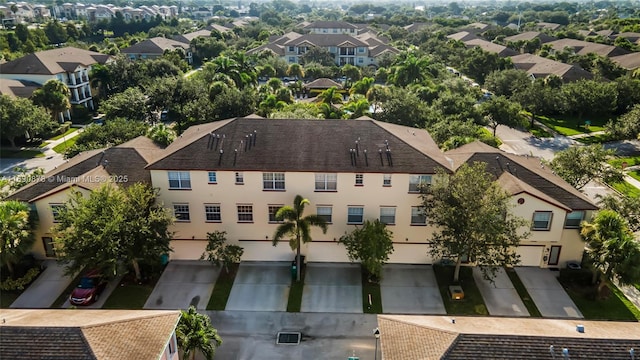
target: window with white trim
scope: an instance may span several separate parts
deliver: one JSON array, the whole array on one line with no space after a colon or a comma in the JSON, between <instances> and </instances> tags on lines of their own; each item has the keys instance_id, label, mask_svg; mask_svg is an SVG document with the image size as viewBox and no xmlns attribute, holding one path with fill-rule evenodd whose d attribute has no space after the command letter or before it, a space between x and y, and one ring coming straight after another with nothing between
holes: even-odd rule
<instances>
[{"instance_id":1,"label":"window with white trim","mask_svg":"<svg viewBox=\"0 0 640 360\"><path fill-rule=\"evenodd\" d=\"M550 228L552 217L552 211L537 211L533 213L532 230L540 231L549 230Z\"/></svg>"},{"instance_id":2,"label":"window with white trim","mask_svg":"<svg viewBox=\"0 0 640 360\"><path fill-rule=\"evenodd\" d=\"M567 228L579 228L581 223L583 220L585 216L585 211L578 210L567 213L566 215L564 227Z\"/></svg>"},{"instance_id":3,"label":"window with white trim","mask_svg":"<svg viewBox=\"0 0 640 360\"><path fill-rule=\"evenodd\" d=\"M221 222L221 209L220 204L205 204L205 217L207 222Z\"/></svg>"},{"instance_id":4,"label":"window with white trim","mask_svg":"<svg viewBox=\"0 0 640 360\"><path fill-rule=\"evenodd\" d=\"M386 224L390 225L395 224L396 208L394 207L381 207L380 210L380 222Z\"/></svg>"},{"instance_id":5,"label":"window with white trim","mask_svg":"<svg viewBox=\"0 0 640 360\"><path fill-rule=\"evenodd\" d=\"M421 186L427 185L431 184L432 176L430 175L410 175L409 186L409 192L419 192Z\"/></svg>"},{"instance_id":6,"label":"window with white trim","mask_svg":"<svg viewBox=\"0 0 640 360\"><path fill-rule=\"evenodd\" d=\"M235 175L235 183L238 184L244 184L244 177L242 172L236 172Z\"/></svg>"},{"instance_id":7,"label":"window with white trim","mask_svg":"<svg viewBox=\"0 0 640 360\"><path fill-rule=\"evenodd\" d=\"M285 190L285 173L263 173L263 190Z\"/></svg>"},{"instance_id":8,"label":"window with white trim","mask_svg":"<svg viewBox=\"0 0 640 360\"><path fill-rule=\"evenodd\" d=\"M190 172L172 171L168 171L169 189L191 189Z\"/></svg>"},{"instance_id":9,"label":"window with white trim","mask_svg":"<svg viewBox=\"0 0 640 360\"><path fill-rule=\"evenodd\" d=\"M315 174L315 191L337 191L337 174L333 173L321 173L319 174Z\"/></svg>"},{"instance_id":10,"label":"window with white trim","mask_svg":"<svg viewBox=\"0 0 640 360\"><path fill-rule=\"evenodd\" d=\"M423 208L420 206L412 206L411 209L411 225L426 225L426 215Z\"/></svg>"},{"instance_id":11,"label":"window with white trim","mask_svg":"<svg viewBox=\"0 0 640 360\"><path fill-rule=\"evenodd\" d=\"M355 186L363 186L363 174L355 174Z\"/></svg>"},{"instance_id":12,"label":"window with white trim","mask_svg":"<svg viewBox=\"0 0 640 360\"><path fill-rule=\"evenodd\" d=\"M216 184L217 182L217 175L215 171L209 171L208 174L208 183L211 184Z\"/></svg>"},{"instance_id":13,"label":"window with white trim","mask_svg":"<svg viewBox=\"0 0 640 360\"><path fill-rule=\"evenodd\" d=\"M387 187L391 186L391 174L383 174L383 186Z\"/></svg>"},{"instance_id":14,"label":"window with white trim","mask_svg":"<svg viewBox=\"0 0 640 360\"><path fill-rule=\"evenodd\" d=\"M348 209L348 214L347 223L350 224L362 224L363 222L364 208L361 206L349 206Z\"/></svg>"},{"instance_id":15,"label":"window with white trim","mask_svg":"<svg viewBox=\"0 0 640 360\"><path fill-rule=\"evenodd\" d=\"M253 222L253 209L252 205L237 205L238 222Z\"/></svg>"},{"instance_id":16,"label":"window with white trim","mask_svg":"<svg viewBox=\"0 0 640 360\"><path fill-rule=\"evenodd\" d=\"M190 216L189 205L187 204L173 204L174 214L176 221L181 222L186 222L190 221Z\"/></svg>"},{"instance_id":17,"label":"window with white trim","mask_svg":"<svg viewBox=\"0 0 640 360\"><path fill-rule=\"evenodd\" d=\"M60 213L61 209L63 209L65 205L63 204L50 204L51 212L52 212L53 222L56 223L60 221Z\"/></svg>"},{"instance_id":18,"label":"window with white trim","mask_svg":"<svg viewBox=\"0 0 640 360\"><path fill-rule=\"evenodd\" d=\"M317 216L322 219L327 223L332 223L332 207L330 206L317 206Z\"/></svg>"},{"instance_id":19,"label":"window with white trim","mask_svg":"<svg viewBox=\"0 0 640 360\"><path fill-rule=\"evenodd\" d=\"M281 223L284 221L282 220L277 220L276 215L278 210L284 206L282 205L268 205L268 215L269 217L268 222L271 223Z\"/></svg>"}]
</instances>

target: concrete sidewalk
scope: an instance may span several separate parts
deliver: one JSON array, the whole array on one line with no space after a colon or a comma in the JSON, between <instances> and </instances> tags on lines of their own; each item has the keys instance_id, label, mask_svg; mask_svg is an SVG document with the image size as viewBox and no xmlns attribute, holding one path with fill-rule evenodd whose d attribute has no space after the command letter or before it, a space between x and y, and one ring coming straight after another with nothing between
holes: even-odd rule
<instances>
[{"instance_id":1,"label":"concrete sidewalk","mask_svg":"<svg viewBox=\"0 0 640 360\"><path fill-rule=\"evenodd\" d=\"M497 316L521 316L523 317L530 316L520 297L514 287L504 268L499 268L493 283L483 277L480 268L474 266L473 271L473 276L477 286L483 298L490 315Z\"/></svg>"},{"instance_id":2,"label":"concrete sidewalk","mask_svg":"<svg viewBox=\"0 0 640 360\"><path fill-rule=\"evenodd\" d=\"M30 286L11 304L10 308L50 308L56 300L70 284L73 278L72 276L64 276L64 266L53 260L46 260L43 264L46 268Z\"/></svg>"}]
</instances>

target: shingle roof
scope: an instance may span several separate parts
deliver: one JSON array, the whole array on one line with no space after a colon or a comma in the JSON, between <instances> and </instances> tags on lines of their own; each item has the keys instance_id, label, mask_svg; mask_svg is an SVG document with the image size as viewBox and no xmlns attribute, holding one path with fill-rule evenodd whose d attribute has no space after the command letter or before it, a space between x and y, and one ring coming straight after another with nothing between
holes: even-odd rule
<instances>
[{"instance_id":1,"label":"shingle roof","mask_svg":"<svg viewBox=\"0 0 640 360\"><path fill-rule=\"evenodd\" d=\"M194 39L198 37L210 37L211 35L211 30L204 29L202 30L201 30L185 34L177 35L174 36L173 39L180 42L187 44L191 44L189 43Z\"/></svg>"},{"instance_id":2,"label":"shingle roof","mask_svg":"<svg viewBox=\"0 0 640 360\"><path fill-rule=\"evenodd\" d=\"M596 210L597 206L591 202L588 198L552 172L547 167L543 166L538 158L507 153L477 141L446 152L445 156L453 160L453 168L456 169L464 163L483 162L487 163L487 170L498 180L504 173L508 173L536 191L541 192L544 196L537 196L544 200L553 203L557 201L565 207L574 210ZM536 193L519 183L521 190L526 191L535 196ZM512 191L517 190L511 185L507 184Z\"/></svg>"},{"instance_id":3,"label":"shingle roof","mask_svg":"<svg viewBox=\"0 0 640 360\"><path fill-rule=\"evenodd\" d=\"M37 88L41 87L41 85L30 81L23 80L3 79L0 83L0 94L14 97L18 97L29 98L32 94Z\"/></svg>"},{"instance_id":4,"label":"shingle roof","mask_svg":"<svg viewBox=\"0 0 640 360\"><path fill-rule=\"evenodd\" d=\"M0 74L24 74L53 75L65 72L73 72L79 66L88 66L98 63L103 64L109 60L110 56L95 52L71 47L66 47L43 51L27 55L23 57L0 65Z\"/></svg>"},{"instance_id":5,"label":"shingle roof","mask_svg":"<svg viewBox=\"0 0 640 360\"><path fill-rule=\"evenodd\" d=\"M627 50L614 46L589 42L580 40L566 38L549 42L547 44L557 51L562 51L565 47L573 48L576 53L580 55L585 55L590 53L594 53L601 56L609 57L623 55L629 53Z\"/></svg>"},{"instance_id":6,"label":"shingle roof","mask_svg":"<svg viewBox=\"0 0 640 360\"><path fill-rule=\"evenodd\" d=\"M558 28L563 25L556 23L544 22L540 22L536 24L536 27L545 29L554 30L558 29Z\"/></svg>"},{"instance_id":7,"label":"shingle roof","mask_svg":"<svg viewBox=\"0 0 640 360\"><path fill-rule=\"evenodd\" d=\"M210 30L210 31L215 30L221 33L223 33L231 31L232 30L224 26L216 24L210 24L210 25L205 28L205 29Z\"/></svg>"},{"instance_id":8,"label":"shingle roof","mask_svg":"<svg viewBox=\"0 0 640 360\"><path fill-rule=\"evenodd\" d=\"M121 359L156 360L160 357L167 345L180 317L180 311L157 311L109 310L15 310L0 310L1 317L7 322L0 324L0 353L3 358L19 360L24 359L73 359L84 360Z\"/></svg>"},{"instance_id":9,"label":"shingle roof","mask_svg":"<svg viewBox=\"0 0 640 360\"><path fill-rule=\"evenodd\" d=\"M554 346L555 358L563 358L562 349L567 348L571 359L613 360L628 359L630 348L638 349L640 345L640 325L636 322L620 322L576 320L536 319L485 317L456 317L455 324L449 316L434 316L380 315L377 320L381 334L380 341L383 358L408 360L447 359L455 360L462 359L487 360L491 359L520 360L551 359L550 345ZM576 327L579 323L585 327L585 333L576 332Z\"/></svg>"},{"instance_id":10,"label":"shingle roof","mask_svg":"<svg viewBox=\"0 0 640 360\"><path fill-rule=\"evenodd\" d=\"M339 83L327 78L320 78L303 85L305 88L314 89L328 89L332 87L335 87L339 89L342 89L342 85Z\"/></svg>"},{"instance_id":11,"label":"shingle roof","mask_svg":"<svg viewBox=\"0 0 640 360\"><path fill-rule=\"evenodd\" d=\"M565 81L573 81L581 79L592 79L594 75L576 65L571 65L541 57L533 54L519 54L521 55L512 56L511 59L515 67L524 71L536 77L543 78L552 74L559 76Z\"/></svg>"},{"instance_id":12,"label":"shingle roof","mask_svg":"<svg viewBox=\"0 0 640 360\"><path fill-rule=\"evenodd\" d=\"M153 37L155 38L148 39L121 50L122 53L133 54L163 54L165 50L174 50L177 48L188 49L190 45L178 41L161 37Z\"/></svg>"},{"instance_id":13,"label":"shingle roof","mask_svg":"<svg viewBox=\"0 0 640 360\"><path fill-rule=\"evenodd\" d=\"M447 35L447 38L464 42L470 40L479 38L476 35L466 31L462 31L453 34Z\"/></svg>"},{"instance_id":14,"label":"shingle roof","mask_svg":"<svg viewBox=\"0 0 640 360\"><path fill-rule=\"evenodd\" d=\"M32 182L9 196L9 199L24 201L28 202L47 194L67 188L70 181L86 188L94 188L96 184L91 182L90 175L100 176L104 174L89 173L97 168L102 168L110 175L126 175L126 182L118 182L122 185L130 185L136 182L151 182L150 174L144 167L155 158L161 148L149 139L141 136L128 142L110 148L87 151L76 156L44 175L44 181ZM84 181L78 181L87 178L87 184L82 185Z\"/></svg>"},{"instance_id":15,"label":"shingle roof","mask_svg":"<svg viewBox=\"0 0 640 360\"><path fill-rule=\"evenodd\" d=\"M506 47L502 45L494 43L481 39L471 39L464 42L466 46L477 46L485 51L495 53L503 57L516 55L519 53L512 49Z\"/></svg>"},{"instance_id":16,"label":"shingle roof","mask_svg":"<svg viewBox=\"0 0 640 360\"><path fill-rule=\"evenodd\" d=\"M331 29L329 28L344 29L354 29L358 28L354 25L347 22L339 21L315 21L304 27L305 29L320 28L324 28Z\"/></svg>"},{"instance_id":17,"label":"shingle roof","mask_svg":"<svg viewBox=\"0 0 640 360\"><path fill-rule=\"evenodd\" d=\"M623 68L630 70L634 70L640 67L640 53L638 52L628 54L614 57L611 58L612 61L616 63Z\"/></svg>"},{"instance_id":18,"label":"shingle roof","mask_svg":"<svg viewBox=\"0 0 640 360\"><path fill-rule=\"evenodd\" d=\"M322 47L335 46L349 42L358 47L366 47L369 45L353 36L345 34L306 34L301 36L290 40L281 45L288 46L297 46L302 43L307 42L313 45Z\"/></svg>"},{"instance_id":19,"label":"shingle roof","mask_svg":"<svg viewBox=\"0 0 640 360\"><path fill-rule=\"evenodd\" d=\"M184 139L175 141L167 150L167 154L146 168L152 170L204 170L346 172L427 173L435 173L437 168L449 169L449 163L426 131L372 120L295 120L238 118L227 120L218 126L210 124L194 126L182 135ZM356 148L357 139L359 152L354 166L350 156L350 149ZM246 140L249 134L255 134L255 144L249 149ZM387 142L390 152L387 158Z\"/></svg>"},{"instance_id":20,"label":"shingle roof","mask_svg":"<svg viewBox=\"0 0 640 360\"><path fill-rule=\"evenodd\" d=\"M527 32L523 32L523 33L507 37L503 40L512 42L519 41L528 41L532 40L536 38L540 39L540 43L545 43L556 40L556 38L540 32L531 31Z\"/></svg>"}]
</instances>

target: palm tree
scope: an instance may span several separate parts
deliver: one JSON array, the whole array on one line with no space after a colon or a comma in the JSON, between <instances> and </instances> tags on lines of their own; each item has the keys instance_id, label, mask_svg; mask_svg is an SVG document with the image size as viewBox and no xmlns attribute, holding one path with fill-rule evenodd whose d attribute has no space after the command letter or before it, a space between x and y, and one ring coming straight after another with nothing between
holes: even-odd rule
<instances>
[{"instance_id":1,"label":"palm tree","mask_svg":"<svg viewBox=\"0 0 640 360\"><path fill-rule=\"evenodd\" d=\"M353 85L350 90L350 94L357 94L366 95L369 90L370 90L374 83L374 78L370 77L365 77L360 80L356 81Z\"/></svg>"},{"instance_id":2,"label":"palm tree","mask_svg":"<svg viewBox=\"0 0 640 360\"><path fill-rule=\"evenodd\" d=\"M322 229L324 235L327 230L327 225L326 221L317 215L313 214L303 217L303 213L306 205L310 204L309 200L304 198L300 195L296 195L293 203L293 207L289 206L285 206L279 209L276 213L276 219L285 221L278 226L273 237L273 245L276 246L286 235L290 236L289 241L292 250L296 249L296 279L300 282L301 260L301 242L306 243L312 241L310 234L310 226L316 226Z\"/></svg>"},{"instance_id":3,"label":"palm tree","mask_svg":"<svg viewBox=\"0 0 640 360\"><path fill-rule=\"evenodd\" d=\"M430 74L426 70L431 61L425 57L417 57L413 54L409 53L403 58L399 58L392 70L392 72L389 76L389 82L397 86L405 87L410 84L419 84L430 78Z\"/></svg>"},{"instance_id":4,"label":"palm tree","mask_svg":"<svg viewBox=\"0 0 640 360\"><path fill-rule=\"evenodd\" d=\"M147 137L151 139L156 143L162 146L168 146L174 140L176 136L175 131L163 124L157 124L149 129L147 133Z\"/></svg>"},{"instance_id":5,"label":"palm tree","mask_svg":"<svg viewBox=\"0 0 640 360\"><path fill-rule=\"evenodd\" d=\"M0 203L0 265L6 265L9 272L13 277L14 273L14 266L31 248L34 241L32 229L32 222L30 221L29 208L27 204L17 201L4 201Z\"/></svg>"},{"instance_id":6,"label":"palm tree","mask_svg":"<svg viewBox=\"0 0 640 360\"><path fill-rule=\"evenodd\" d=\"M601 210L595 216L592 223L584 222L581 226L581 236L587 244L587 252L594 268L593 280L594 284L599 274L600 280L597 290L599 296L607 283L615 277L622 284L633 284L640 281L640 243L634 239L633 234L629 231L626 220L617 212L610 210Z\"/></svg>"},{"instance_id":7,"label":"palm tree","mask_svg":"<svg viewBox=\"0 0 640 360\"><path fill-rule=\"evenodd\" d=\"M183 352L182 358L194 360L196 353L199 350L207 360L213 360L216 348L222 344L222 340L217 331L212 325L209 316L197 312L195 306L190 306L187 311L181 310L181 317L176 328L176 334L179 346Z\"/></svg>"},{"instance_id":8,"label":"palm tree","mask_svg":"<svg viewBox=\"0 0 640 360\"><path fill-rule=\"evenodd\" d=\"M351 97L350 101L342 109L350 113L348 118L355 119L370 113L370 105L368 101L364 96L359 94L355 94L355 95Z\"/></svg>"},{"instance_id":9,"label":"palm tree","mask_svg":"<svg viewBox=\"0 0 640 360\"><path fill-rule=\"evenodd\" d=\"M32 97L34 104L39 105L49 110L54 121L56 116L56 115L70 108L71 107L69 99L70 95L70 90L64 83L56 79L50 79L42 87L34 91Z\"/></svg>"},{"instance_id":10,"label":"palm tree","mask_svg":"<svg viewBox=\"0 0 640 360\"><path fill-rule=\"evenodd\" d=\"M304 78L305 74L303 67L300 64L296 63L292 63L294 64L290 64L285 73L289 76L293 76L297 79L299 79Z\"/></svg>"},{"instance_id":11,"label":"palm tree","mask_svg":"<svg viewBox=\"0 0 640 360\"><path fill-rule=\"evenodd\" d=\"M332 87L328 89L319 94L318 97L321 101L323 103L331 105L336 104L341 104L342 102L342 96L337 92L337 88L336 87Z\"/></svg>"}]
</instances>

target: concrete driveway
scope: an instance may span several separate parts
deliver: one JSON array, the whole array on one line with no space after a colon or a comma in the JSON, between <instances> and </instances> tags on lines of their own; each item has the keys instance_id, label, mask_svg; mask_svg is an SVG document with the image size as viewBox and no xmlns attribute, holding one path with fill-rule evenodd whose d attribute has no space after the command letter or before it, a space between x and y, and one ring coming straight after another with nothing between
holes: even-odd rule
<instances>
[{"instance_id":1,"label":"concrete driveway","mask_svg":"<svg viewBox=\"0 0 640 360\"><path fill-rule=\"evenodd\" d=\"M189 261L173 260L168 264L144 306L144 309L185 309L192 305L201 310L206 309L207 304L211 295L214 285L219 273L220 269L205 261Z\"/></svg>"},{"instance_id":2,"label":"concrete driveway","mask_svg":"<svg viewBox=\"0 0 640 360\"><path fill-rule=\"evenodd\" d=\"M53 260L46 260L43 264L46 268L30 286L10 305L10 308L49 308L72 281L73 277L69 276L64 276L64 266Z\"/></svg>"},{"instance_id":3,"label":"concrete driveway","mask_svg":"<svg viewBox=\"0 0 640 360\"><path fill-rule=\"evenodd\" d=\"M543 317L568 318L583 318L582 314L565 291L558 281L556 275L559 272L553 272L547 269L532 267L516 267L516 272L539 310Z\"/></svg>"},{"instance_id":4,"label":"concrete driveway","mask_svg":"<svg viewBox=\"0 0 640 360\"><path fill-rule=\"evenodd\" d=\"M360 264L340 263L308 263L306 269L305 282L301 307L301 312L356 313L363 313L361 269Z\"/></svg>"},{"instance_id":5,"label":"concrete driveway","mask_svg":"<svg viewBox=\"0 0 640 360\"><path fill-rule=\"evenodd\" d=\"M499 268L493 283L483 278L480 268L474 266L473 271L473 276L477 286L484 300L486 306L490 315L499 316L508 316L512 317L523 316L530 316L520 297L515 289L504 268Z\"/></svg>"},{"instance_id":6,"label":"concrete driveway","mask_svg":"<svg viewBox=\"0 0 640 360\"><path fill-rule=\"evenodd\" d=\"M446 310L440 293L438 287L432 265L414 265L388 264L383 267L382 280L380 286L381 292L383 312L391 314L446 314Z\"/></svg>"},{"instance_id":7,"label":"concrete driveway","mask_svg":"<svg viewBox=\"0 0 640 360\"><path fill-rule=\"evenodd\" d=\"M291 280L290 263L286 262L241 262L229 297L227 303L226 310L263 311L286 311Z\"/></svg>"}]
</instances>

